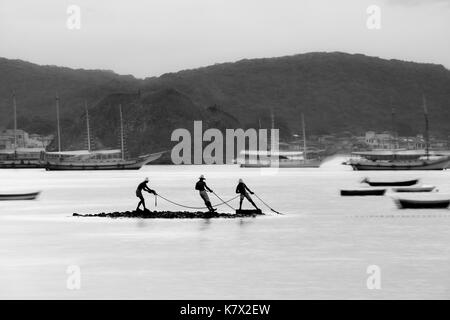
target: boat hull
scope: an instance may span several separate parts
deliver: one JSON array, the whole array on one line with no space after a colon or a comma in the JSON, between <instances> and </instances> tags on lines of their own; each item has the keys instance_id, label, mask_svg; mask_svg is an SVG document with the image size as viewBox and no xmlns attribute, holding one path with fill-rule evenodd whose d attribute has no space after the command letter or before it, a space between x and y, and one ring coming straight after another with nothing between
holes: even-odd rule
<instances>
[{"instance_id":1,"label":"boat hull","mask_svg":"<svg viewBox=\"0 0 450 320\"><path fill-rule=\"evenodd\" d=\"M244 163L240 165L240 167L245 168L267 168L271 167L278 168L319 168L321 165L321 161L305 161L307 162L299 161L279 161L281 162L267 163Z\"/></svg>"},{"instance_id":2,"label":"boat hull","mask_svg":"<svg viewBox=\"0 0 450 320\"><path fill-rule=\"evenodd\" d=\"M97 161L70 161L52 162L48 162L45 166L46 171L73 171L106 170L139 170L145 165L161 157L163 152L143 157L138 159L130 160L124 160L107 162Z\"/></svg>"},{"instance_id":3,"label":"boat hull","mask_svg":"<svg viewBox=\"0 0 450 320\"><path fill-rule=\"evenodd\" d=\"M45 163L41 161L25 160L13 160L9 161L0 161L0 169L34 169L45 168Z\"/></svg>"},{"instance_id":4,"label":"boat hull","mask_svg":"<svg viewBox=\"0 0 450 320\"><path fill-rule=\"evenodd\" d=\"M397 203L400 208L405 209L445 209L449 207L450 203L450 199L448 200L419 200L401 199L397 199Z\"/></svg>"},{"instance_id":5,"label":"boat hull","mask_svg":"<svg viewBox=\"0 0 450 320\"><path fill-rule=\"evenodd\" d=\"M382 196L385 194L386 190L387 189L371 189L365 190L361 189L357 189L355 190L341 190L340 192L341 196Z\"/></svg>"},{"instance_id":6,"label":"boat hull","mask_svg":"<svg viewBox=\"0 0 450 320\"><path fill-rule=\"evenodd\" d=\"M387 170L443 170L447 168L450 164L450 158L448 157L442 159L434 160L412 161L385 162L379 161L363 161L351 162L350 165L352 166L353 170L362 171Z\"/></svg>"},{"instance_id":7,"label":"boat hull","mask_svg":"<svg viewBox=\"0 0 450 320\"><path fill-rule=\"evenodd\" d=\"M395 192L400 193L404 193L421 192L431 192L436 188L433 186L429 186L431 187L405 187L395 188L391 189Z\"/></svg>"},{"instance_id":8,"label":"boat hull","mask_svg":"<svg viewBox=\"0 0 450 320\"><path fill-rule=\"evenodd\" d=\"M32 200L36 199L40 192L32 192L34 193L15 194L0 194L0 201L4 201L23 200Z\"/></svg>"},{"instance_id":9,"label":"boat hull","mask_svg":"<svg viewBox=\"0 0 450 320\"><path fill-rule=\"evenodd\" d=\"M373 187L403 187L412 186L418 183L419 180L418 179L414 179L412 180L401 181L387 182L377 182L373 181L363 180L363 182Z\"/></svg>"}]
</instances>

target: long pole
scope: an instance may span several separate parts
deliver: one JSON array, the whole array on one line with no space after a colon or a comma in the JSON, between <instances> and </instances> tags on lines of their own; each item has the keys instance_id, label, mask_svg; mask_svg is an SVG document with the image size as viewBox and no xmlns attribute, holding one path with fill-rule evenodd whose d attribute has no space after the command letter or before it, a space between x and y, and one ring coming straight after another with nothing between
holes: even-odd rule
<instances>
[{"instance_id":1,"label":"long pole","mask_svg":"<svg viewBox=\"0 0 450 320\"><path fill-rule=\"evenodd\" d=\"M429 158L429 127L428 112L426 100L424 93L422 97L423 99L423 103L425 122L425 137L426 151L427 161Z\"/></svg>"},{"instance_id":2,"label":"long pole","mask_svg":"<svg viewBox=\"0 0 450 320\"><path fill-rule=\"evenodd\" d=\"M86 100L85 101L85 108L86 116L87 134L87 144L88 150L90 153L91 149L91 141L90 132L89 115L88 106Z\"/></svg>"},{"instance_id":3,"label":"long pole","mask_svg":"<svg viewBox=\"0 0 450 320\"><path fill-rule=\"evenodd\" d=\"M124 143L124 134L123 121L122 106L120 103L119 107L120 117L120 121L121 139L121 146L122 160L125 160Z\"/></svg>"},{"instance_id":4,"label":"long pole","mask_svg":"<svg viewBox=\"0 0 450 320\"><path fill-rule=\"evenodd\" d=\"M13 92L12 99L13 97L13 101L14 117L14 152L16 156L17 142L17 110L16 99L15 92Z\"/></svg>"},{"instance_id":5,"label":"long pole","mask_svg":"<svg viewBox=\"0 0 450 320\"><path fill-rule=\"evenodd\" d=\"M390 98L391 110L391 134L393 142L394 148L398 148L398 141L396 129L395 120L395 115L396 117L395 110L395 106L394 108L392 97Z\"/></svg>"},{"instance_id":6,"label":"long pole","mask_svg":"<svg viewBox=\"0 0 450 320\"><path fill-rule=\"evenodd\" d=\"M56 106L57 124L57 129L58 147L58 152L61 152L61 140L60 123L60 119L59 102L59 97L57 93L55 98L56 100Z\"/></svg>"},{"instance_id":7,"label":"long pole","mask_svg":"<svg viewBox=\"0 0 450 320\"><path fill-rule=\"evenodd\" d=\"M304 162L306 162L307 158L307 154L306 137L306 131L304 118L304 114L303 113L301 114L302 122L303 140L303 154Z\"/></svg>"},{"instance_id":8,"label":"long pole","mask_svg":"<svg viewBox=\"0 0 450 320\"><path fill-rule=\"evenodd\" d=\"M273 136L273 132L275 128L275 124L274 115L273 109L271 109L271 127L272 131L271 129L270 142L270 149L272 152ZM270 153L270 157L272 154L273 153Z\"/></svg>"}]
</instances>

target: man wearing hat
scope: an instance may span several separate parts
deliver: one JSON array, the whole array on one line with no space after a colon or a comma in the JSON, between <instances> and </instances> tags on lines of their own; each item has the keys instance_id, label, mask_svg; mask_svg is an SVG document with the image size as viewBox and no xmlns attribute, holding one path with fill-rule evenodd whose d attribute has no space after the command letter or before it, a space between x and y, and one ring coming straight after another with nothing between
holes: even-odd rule
<instances>
[{"instance_id":1,"label":"man wearing hat","mask_svg":"<svg viewBox=\"0 0 450 320\"><path fill-rule=\"evenodd\" d=\"M149 182L149 178L147 176L144 181L139 184L136 190L136 195L140 200L136 209L136 211L138 211L141 204L142 204L144 208L144 212L146 210L145 201L144 196L143 198L142 192L143 190L153 194L156 195L156 192L148 187L147 184Z\"/></svg>"},{"instance_id":2,"label":"man wearing hat","mask_svg":"<svg viewBox=\"0 0 450 320\"><path fill-rule=\"evenodd\" d=\"M213 192L206 184L204 180L205 180L204 174L199 177L199 181L196 183L195 188L197 190L198 190L201 197L204 200L205 204L210 212L213 212L217 210L212 207L207 191L209 192Z\"/></svg>"},{"instance_id":3,"label":"man wearing hat","mask_svg":"<svg viewBox=\"0 0 450 320\"><path fill-rule=\"evenodd\" d=\"M259 209L253 201L248 192L251 194L254 194L246 185L241 178L240 180L239 178L239 182L236 188L236 193L239 193L240 195L240 201L239 210L242 210L242 204L245 196L245 198L257 209L255 210L259 210Z\"/></svg>"}]
</instances>

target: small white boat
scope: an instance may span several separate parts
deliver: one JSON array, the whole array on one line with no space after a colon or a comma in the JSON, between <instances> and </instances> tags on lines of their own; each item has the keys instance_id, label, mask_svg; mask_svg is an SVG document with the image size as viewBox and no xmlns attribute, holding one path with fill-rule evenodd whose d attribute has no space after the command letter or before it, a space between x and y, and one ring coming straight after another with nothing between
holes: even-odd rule
<instances>
[{"instance_id":1,"label":"small white boat","mask_svg":"<svg viewBox=\"0 0 450 320\"><path fill-rule=\"evenodd\" d=\"M404 187L400 187L392 188L393 193L394 192L401 193L420 192L432 192L437 187L433 186L427 186L423 185L425 186L416 186Z\"/></svg>"},{"instance_id":2,"label":"small white boat","mask_svg":"<svg viewBox=\"0 0 450 320\"><path fill-rule=\"evenodd\" d=\"M23 200L33 200L37 198L40 193L38 190L38 192L24 193L0 193L0 201Z\"/></svg>"}]
</instances>

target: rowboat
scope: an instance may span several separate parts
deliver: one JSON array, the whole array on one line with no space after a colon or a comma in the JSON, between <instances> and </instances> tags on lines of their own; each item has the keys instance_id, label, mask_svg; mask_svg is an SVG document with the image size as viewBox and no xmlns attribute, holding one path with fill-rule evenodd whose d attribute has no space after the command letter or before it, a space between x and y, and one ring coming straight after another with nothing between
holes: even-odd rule
<instances>
[{"instance_id":1,"label":"rowboat","mask_svg":"<svg viewBox=\"0 0 450 320\"><path fill-rule=\"evenodd\" d=\"M450 203L450 199L405 199L398 198L396 201L399 208L404 209L445 209L449 207Z\"/></svg>"},{"instance_id":2,"label":"rowboat","mask_svg":"<svg viewBox=\"0 0 450 320\"><path fill-rule=\"evenodd\" d=\"M381 196L385 195L386 189L372 189L368 188L366 189L362 188L360 189L345 189L340 191L341 196Z\"/></svg>"},{"instance_id":3,"label":"rowboat","mask_svg":"<svg viewBox=\"0 0 450 320\"><path fill-rule=\"evenodd\" d=\"M361 181L361 183L366 183L373 187L388 187L395 186L393 187L407 186L411 186L417 184L419 180L418 179L399 181L371 181L367 178L366 178Z\"/></svg>"},{"instance_id":4,"label":"rowboat","mask_svg":"<svg viewBox=\"0 0 450 320\"><path fill-rule=\"evenodd\" d=\"M413 186L411 187L402 187L392 188L392 191L395 192L401 193L418 192L430 192L434 190L435 188L435 186L416 186L418 187Z\"/></svg>"},{"instance_id":5,"label":"rowboat","mask_svg":"<svg viewBox=\"0 0 450 320\"><path fill-rule=\"evenodd\" d=\"M22 200L32 200L36 199L40 192L34 192L30 193L16 193L0 194L0 201Z\"/></svg>"}]
</instances>

